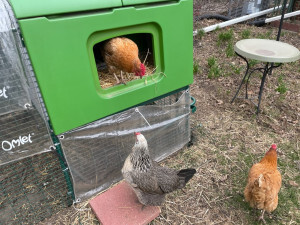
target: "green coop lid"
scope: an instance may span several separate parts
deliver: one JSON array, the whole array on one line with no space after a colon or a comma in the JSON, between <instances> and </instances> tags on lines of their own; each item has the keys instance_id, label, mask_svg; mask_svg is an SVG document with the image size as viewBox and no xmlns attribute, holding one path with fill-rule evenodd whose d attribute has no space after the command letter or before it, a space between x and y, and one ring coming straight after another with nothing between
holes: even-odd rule
<instances>
[{"instance_id":1,"label":"green coop lid","mask_svg":"<svg viewBox=\"0 0 300 225\"><path fill-rule=\"evenodd\" d=\"M67 13L71 13L76 12L93 10L109 8L122 7L122 0L45 0L9 0L11 4L17 18L18 19L33 17L62 14Z\"/></svg>"},{"instance_id":2,"label":"green coop lid","mask_svg":"<svg viewBox=\"0 0 300 225\"><path fill-rule=\"evenodd\" d=\"M17 19L28 18L33 17L53 15L86 11L102 9L121 7L124 6L141 4L167 1L169 0L45 0L9 0L10 3L15 13Z\"/></svg>"}]
</instances>

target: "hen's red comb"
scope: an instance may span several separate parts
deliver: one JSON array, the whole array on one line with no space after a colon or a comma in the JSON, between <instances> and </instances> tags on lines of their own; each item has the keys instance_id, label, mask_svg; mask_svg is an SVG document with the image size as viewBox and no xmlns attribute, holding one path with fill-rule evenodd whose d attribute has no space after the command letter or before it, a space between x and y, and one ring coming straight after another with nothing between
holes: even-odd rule
<instances>
[{"instance_id":1,"label":"hen's red comb","mask_svg":"<svg viewBox=\"0 0 300 225\"><path fill-rule=\"evenodd\" d=\"M142 134L140 132L136 132L134 133L136 136Z\"/></svg>"},{"instance_id":2,"label":"hen's red comb","mask_svg":"<svg viewBox=\"0 0 300 225\"><path fill-rule=\"evenodd\" d=\"M144 64L141 63L140 70L141 68L141 75L144 76L146 71L146 69L144 65Z\"/></svg>"},{"instance_id":3,"label":"hen's red comb","mask_svg":"<svg viewBox=\"0 0 300 225\"><path fill-rule=\"evenodd\" d=\"M276 144L272 144L271 147L272 149L276 150L277 149L277 145Z\"/></svg>"}]
</instances>

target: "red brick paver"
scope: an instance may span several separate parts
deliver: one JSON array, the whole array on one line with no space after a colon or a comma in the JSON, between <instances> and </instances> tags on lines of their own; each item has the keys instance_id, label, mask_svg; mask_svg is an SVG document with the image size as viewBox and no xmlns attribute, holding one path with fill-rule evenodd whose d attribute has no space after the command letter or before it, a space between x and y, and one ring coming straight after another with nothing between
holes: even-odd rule
<instances>
[{"instance_id":1,"label":"red brick paver","mask_svg":"<svg viewBox=\"0 0 300 225\"><path fill-rule=\"evenodd\" d=\"M142 208L142 204L139 203L137 198L134 192L128 184L124 180L122 182L96 197L90 201L90 205L92 209L96 215L99 221L104 225L146 225L154 219L160 214L160 208L156 206L149 206Z\"/></svg>"}]
</instances>

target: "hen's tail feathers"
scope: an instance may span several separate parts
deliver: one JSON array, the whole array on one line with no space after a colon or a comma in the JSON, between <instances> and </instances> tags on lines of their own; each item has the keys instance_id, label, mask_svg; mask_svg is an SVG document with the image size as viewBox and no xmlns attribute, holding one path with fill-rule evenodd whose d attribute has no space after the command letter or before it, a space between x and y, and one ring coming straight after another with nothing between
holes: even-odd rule
<instances>
[{"instance_id":1,"label":"hen's tail feathers","mask_svg":"<svg viewBox=\"0 0 300 225\"><path fill-rule=\"evenodd\" d=\"M187 168L189 169L184 169L180 170L177 174L179 177L184 178L186 184L192 177L193 177L196 172L196 170L194 169Z\"/></svg>"}]
</instances>

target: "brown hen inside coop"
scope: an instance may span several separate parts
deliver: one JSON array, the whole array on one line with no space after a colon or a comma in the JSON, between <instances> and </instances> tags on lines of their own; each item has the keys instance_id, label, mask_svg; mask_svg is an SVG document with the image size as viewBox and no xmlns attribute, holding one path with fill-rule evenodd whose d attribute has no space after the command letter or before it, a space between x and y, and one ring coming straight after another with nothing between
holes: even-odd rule
<instances>
[{"instance_id":1,"label":"brown hen inside coop","mask_svg":"<svg viewBox=\"0 0 300 225\"><path fill-rule=\"evenodd\" d=\"M137 34L133 34L122 36L127 38L131 40L138 46L139 52L139 58L141 62L145 65L146 70L145 75L152 75L155 71L154 56L153 43L153 39L151 34L147 33L139 33ZM113 86L118 85L118 83L113 73L109 73L107 64L105 62L103 57L101 53L101 49L103 49L104 44L109 40L105 40L98 43L93 47L93 51L95 59L98 75L99 81L101 88L105 89ZM123 79L126 84L133 80L140 79L140 77L132 73L123 72ZM120 79L121 79L120 73L115 75Z\"/></svg>"}]
</instances>

